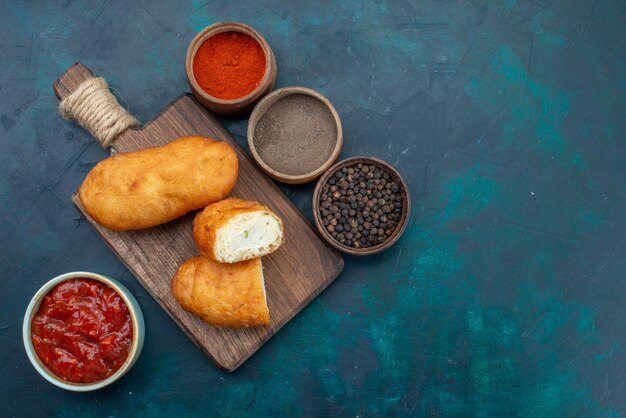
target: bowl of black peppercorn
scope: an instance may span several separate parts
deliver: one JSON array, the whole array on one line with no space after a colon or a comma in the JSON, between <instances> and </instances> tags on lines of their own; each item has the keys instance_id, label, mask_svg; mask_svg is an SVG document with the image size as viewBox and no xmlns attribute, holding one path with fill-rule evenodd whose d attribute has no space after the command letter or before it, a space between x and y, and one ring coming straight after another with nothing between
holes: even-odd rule
<instances>
[{"instance_id":1,"label":"bowl of black peppercorn","mask_svg":"<svg viewBox=\"0 0 626 418\"><path fill-rule=\"evenodd\" d=\"M406 228L410 217L411 209L410 197L407 185L396 169L385 161L372 157L359 156L342 160L328 169L319 180L313 194L313 214L318 231L329 244L341 251L353 255L369 255L381 252L393 245L400 237Z\"/></svg>"}]
</instances>

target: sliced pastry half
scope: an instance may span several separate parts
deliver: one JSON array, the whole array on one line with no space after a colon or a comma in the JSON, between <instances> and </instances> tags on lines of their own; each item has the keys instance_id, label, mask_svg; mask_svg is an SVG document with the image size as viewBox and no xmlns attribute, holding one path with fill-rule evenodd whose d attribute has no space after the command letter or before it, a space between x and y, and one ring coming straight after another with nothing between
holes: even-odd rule
<instances>
[{"instance_id":1,"label":"sliced pastry half","mask_svg":"<svg viewBox=\"0 0 626 418\"><path fill-rule=\"evenodd\" d=\"M274 212L267 207L255 201L249 201L236 198L228 198L212 204L196 215L194 222L194 238L197 245L203 255L221 263L233 263L263 256L271 253L278 249L284 240L282 221Z\"/></svg>"},{"instance_id":2,"label":"sliced pastry half","mask_svg":"<svg viewBox=\"0 0 626 418\"><path fill-rule=\"evenodd\" d=\"M245 327L270 324L270 317L266 297L261 259L259 258L232 264L219 263L202 256L198 256L184 262L176 273L171 285L172 291L175 297L184 309L200 317L209 324L232 327Z\"/></svg>"}]
</instances>

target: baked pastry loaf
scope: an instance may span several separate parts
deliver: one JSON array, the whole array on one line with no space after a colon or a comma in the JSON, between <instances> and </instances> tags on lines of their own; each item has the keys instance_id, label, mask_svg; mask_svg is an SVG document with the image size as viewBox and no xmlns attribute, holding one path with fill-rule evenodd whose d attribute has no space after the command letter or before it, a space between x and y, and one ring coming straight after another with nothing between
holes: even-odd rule
<instances>
[{"instance_id":1,"label":"baked pastry loaf","mask_svg":"<svg viewBox=\"0 0 626 418\"><path fill-rule=\"evenodd\" d=\"M199 136L190 136L176 139L168 144L132 152L116 154L98 163L88 174L78 192L79 198L87 213L102 226L115 230L141 229L165 223L186 213L222 199L228 195L234 186L238 176L238 161L234 149L226 143Z\"/></svg>"},{"instance_id":2,"label":"baked pastry loaf","mask_svg":"<svg viewBox=\"0 0 626 418\"><path fill-rule=\"evenodd\" d=\"M184 309L200 317L209 324L233 327L245 327L269 324L270 318L266 300L262 267L260 258L232 264L219 263L202 256L198 256L186 261L177 271L171 285L172 291L175 297Z\"/></svg>"},{"instance_id":3,"label":"baked pastry loaf","mask_svg":"<svg viewBox=\"0 0 626 418\"><path fill-rule=\"evenodd\" d=\"M276 250L284 241L282 220L271 210L258 202L244 200L236 198L228 198L212 204L196 215L194 222L194 239L202 254L216 261L223 263L233 263L266 255Z\"/></svg>"}]
</instances>

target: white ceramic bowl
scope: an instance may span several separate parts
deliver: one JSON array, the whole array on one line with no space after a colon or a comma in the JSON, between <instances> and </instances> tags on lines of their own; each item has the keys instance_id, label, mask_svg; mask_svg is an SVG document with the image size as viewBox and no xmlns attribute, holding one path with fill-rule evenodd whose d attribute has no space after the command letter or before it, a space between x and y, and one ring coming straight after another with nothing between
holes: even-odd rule
<instances>
[{"instance_id":1,"label":"white ceramic bowl","mask_svg":"<svg viewBox=\"0 0 626 418\"><path fill-rule=\"evenodd\" d=\"M137 360L141 352L145 336L145 326L142 311L136 299L127 288L117 281L109 277L94 273L78 271L63 274L54 278L42 286L32 298L26 310L23 325L23 340L26 352L33 366L41 376L51 383L61 388L72 391L83 392L100 389L116 381L129 371ZM66 381L52 373L38 357L33 345L31 335L31 322L45 296L59 283L71 279L79 278L94 279L107 285L116 291L122 298L128 307L133 325L133 341L126 361L115 373L103 380L91 383L75 383Z\"/></svg>"}]
</instances>

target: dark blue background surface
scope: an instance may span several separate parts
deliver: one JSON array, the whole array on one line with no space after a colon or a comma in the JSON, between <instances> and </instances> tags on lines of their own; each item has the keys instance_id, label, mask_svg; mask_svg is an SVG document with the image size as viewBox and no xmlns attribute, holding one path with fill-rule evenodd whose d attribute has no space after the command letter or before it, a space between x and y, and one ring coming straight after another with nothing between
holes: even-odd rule
<instances>
[{"instance_id":1,"label":"dark blue background surface","mask_svg":"<svg viewBox=\"0 0 626 418\"><path fill-rule=\"evenodd\" d=\"M625 2L605 0L405 1L351 2L205 1L167 2L102 0L94 1L7 1L0 3L0 297L0 415L118 416L189 415L325 416L424 415L616 416L626 411L626 277L626 143ZM415 205L410 225L402 239L388 252L365 259L346 257L346 269L340 278L234 374L221 373L202 355L81 218L69 199L87 171L107 154L77 125L59 119L51 82L76 60L104 75L136 117L145 122L181 92L188 91L183 67L187 44L200 28L220 20L242 20L260 30L278 58L278 86L303 85L320 91L332 101L343 119L345 143L342 156L374 155L394 163L409 182ZM133 370L118 383L97 393L75 394L56 389L38 376L27 360L21 344L21 317L34 291L54 275L73 270L91 270L118 278L136 294L147 318L147 338L143 354ZM312 185L282 188L309 218ZM224 119L225 126L245 146L246 119Z\"/></svg>"}]
</instances>

